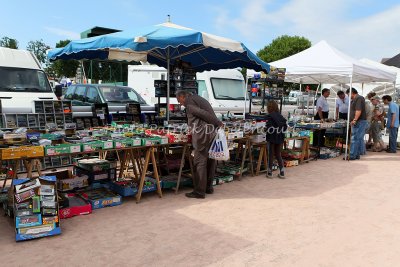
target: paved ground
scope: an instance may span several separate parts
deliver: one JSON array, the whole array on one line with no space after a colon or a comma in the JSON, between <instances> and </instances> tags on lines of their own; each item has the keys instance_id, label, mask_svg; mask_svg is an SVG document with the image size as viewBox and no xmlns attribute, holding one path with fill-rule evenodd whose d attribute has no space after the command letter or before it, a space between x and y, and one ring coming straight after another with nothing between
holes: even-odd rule
<instances>
[{"instance_id":1,"label":"paved ground","mask_svg":"<svg viewBox=\"0 0 400 267\"><path fill-rule=\"evenodd\" d=\"M340 159L322 160L287 169L287 179L267 179L263 176L253 177L216 187L216 193L203 200L186 199L182 192L178 195L166 192L162 200L152 195L145 196L140 204L128 199L120 206L97 210L91 215L76 217L62 221L62 236L19 243L14 242L13 228L9 219L0 217L0 244L2 266L78 266L276 266L398 266L400 241L400 171L399 166L400 154L371 153L360 161L344 162Z\"/></svg>"}]
</instances>

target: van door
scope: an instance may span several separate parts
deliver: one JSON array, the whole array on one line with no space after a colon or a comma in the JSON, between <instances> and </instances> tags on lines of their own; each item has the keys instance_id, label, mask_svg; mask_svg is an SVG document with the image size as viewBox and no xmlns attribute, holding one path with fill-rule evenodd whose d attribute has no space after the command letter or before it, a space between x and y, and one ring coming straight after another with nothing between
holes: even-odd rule
<instances>
[{"instance_id":1,"label":"van door","mask_svg":"<svg viewBox=\"0 0 400 267\"><path fill-rule=\"evenodd\" d=\"M72 106L73 116L75 117L92 116L92 112L90 104L87 103L86 96L87 86L85 85L75 85L75 89L70 99L72 100Z\"/></svg>"}]
</instances>

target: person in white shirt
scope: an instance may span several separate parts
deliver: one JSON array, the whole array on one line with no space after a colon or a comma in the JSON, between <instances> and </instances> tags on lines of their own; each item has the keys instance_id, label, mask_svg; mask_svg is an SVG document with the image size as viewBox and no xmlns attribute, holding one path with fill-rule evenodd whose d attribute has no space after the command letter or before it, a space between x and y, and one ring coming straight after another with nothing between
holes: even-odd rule
<instances>
[{"instance_id":1,"label":"person in white shirt","mask_svg":"<svg viewBox=\"0 0 400 267\"><path fill-rule=\"evenodd\" d=\"M336 100L336 117L337 121L339 119L347 120L348 116L348 111L349 99L347 95L342 91L338 91L337 94L338 98Z\"/></svg>"},{"instance_id":2,"label":"person in white shirt","mask_svg":"<svg viewBox=\"0 0 400 267\"><path fill-rule=\"evenodd\" d=\"M322 90L322 94L320 98L318 98L316 105L316 109L317 113L314 118L315 120L319 120L322 122L329 117L329 105L327 101L327 99L330 95L330 90L326 88Z\"/></svg>"}]
</instances>

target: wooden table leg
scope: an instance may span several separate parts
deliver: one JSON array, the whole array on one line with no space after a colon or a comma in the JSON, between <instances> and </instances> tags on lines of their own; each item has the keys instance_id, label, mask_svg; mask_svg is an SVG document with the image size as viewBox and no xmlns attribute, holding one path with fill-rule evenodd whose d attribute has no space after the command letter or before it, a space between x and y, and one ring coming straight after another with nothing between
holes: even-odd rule
<instances>
[{"instance_id":1,"label":"wooden table leg","mask_svg":"<svg viewBox=\"0 0 400 267\"><path fill-rule=\"evenodd\" d=\"M154 172L154 178L156 179L157 187L157 192L160 198L162 197L161 183L160 182L159 175L158 171L156 158L155 155L155 148L153 147L150 149L151 153L151 158L153 166Z\"/></svg>"},{"instance_id":2,"label":"wooden table leg","mask_svg":"<svg viewBox=\"0 0 400 267\"><path fill-rule=\"evenodd\" d=\"M253 163L253 159L252 146L251 141L250 141L246 144L249 146L248 151L249 155L250 167L250 172L253 177L254 175Z\"/></svg>"},{"instance_id":3,"label":"wooden table leg","mask_svg":"<svg viewBox=\"0 0 400 267\"><path fill-rule=\"evenodd\" d=\"M36 167L36 170L39 176L42 176L42 170L41 172L42 166L42 165L39 159L34 159L33 162L33 166Z\"/></svg>"},{"instance_id":4,"label":"wooden table leg","mask_svg":"<svg viewBox=\"0 0 400 267\"><path fill-rule=\"evenodd\" d=\"M27 178L32 179L32 175L33 161L35 160L31 159L24 159L22 160L24 165L24 166L26 170L27 176Z\"/></svg>"},{"instance_id":5,"label":"wooden table leg","mask_svg":"<svg viewBox=\"0 0 400 267\"><path fill-rule=\"evenodd\" d=\"M181 177L182 175L182 171L185 164L186 154L187 148L187 144L185 144L183 148L183 150L181 160L178 176L177 180L177 184L175 188L175 194L177 194L179 189Z\"/></svg>"},{"instance_id":6,"label":"wooden table leg","mask_svg":"<svg viewBox=\"0 0 400 267\"><path fill-rule=\"evenodd\" d=\"M241 162L241 166L239 172L238 180L241 180L243 173L243 171L244 167L247 154L248 147L247 143L246 143L244 148L243 148L243 152ZM243 144L241 144L242 148L243 146Z\"/></svg>"},{"instance_id":7,"label":"wooden table leg","mask_svg":"<svg viewBox=\"0 0 400 267\"><path fill-rule=\"evenodd\" d=\"M264 146L260 146L260 150L258 159L256 171L255 175L258 176L260 172L261 167L261 163L264 156Z\"/></svg>"},{"instance_id":8,"label":"wooden table leg","mask_svg":"<svg viewBox=\"0 0 400 267\"><path fill-rule=\"evenodd\" d=\"M269 167L268 164L268 153L267 151L268 143L263 146L264 152L263 160L264 162L264 168L267 172Z\"/></svg>"},{"instance_id":9,"label":"wooden table leg","mask_svg":"<svg viewBox=\"0 0 400 267\"><path fill-rule=\"evenodd\" d=\"M130 150L124 150L123 152L123 156L121 161L120 162L120 168L118 176L119 179L121 179L125 170L126 160L127 162L128 152Z\"/></svg>"},{"instance_id":10,"label":"wooden table leg","mask_svg":"<svg viewBox=\"0 0 400 267\"><path fill-rule=\"evenodd\" d=\"M20 159L15 159L17 160L14 160L12 164L13 170L13 174L11 178L14 179L18 178L17 177L17 173L20 167Z\"/></svg>"},{"instance_id":11,"label":"wooden table leg","mask_svg":"<svg viewBox=\"0 0 400 267\"><path fill-rule=\"evenodd\" d=\"M132 152L130 156L131 156L131 160L132 164L133 172L135 179L139 179L138 169L137 166L136 157L135 153Z\"/></svg>"},{"instance_id":12,"label":"wooden table leg","mask_svg":"<svg viewBox=\"0 0 400 267\"><path fill-rule=\"evenodd\" d=\"M139 184L139 187L138 192L136 196L136 203L140 203L138 202L140 201L143 188L146 175L147 170L149 163L151 151L151 148L146 148L145 159L145 160L142 172L141 173Z\"/></svg>"},{"instance_id":13,"label":"wooden table leg","mask_svg":"<svg viewBox=\"0 0 400 267\"><path fill-rule=\"evenodd\" d=\"M134 153L138 154L136 156L136 165L137 163L139 173L141 173L143 169L143 165L142 161L141 157L142 159L141 153L141 149L137 149L139 150L134 150Z\"/></svg>"}]
</instances>

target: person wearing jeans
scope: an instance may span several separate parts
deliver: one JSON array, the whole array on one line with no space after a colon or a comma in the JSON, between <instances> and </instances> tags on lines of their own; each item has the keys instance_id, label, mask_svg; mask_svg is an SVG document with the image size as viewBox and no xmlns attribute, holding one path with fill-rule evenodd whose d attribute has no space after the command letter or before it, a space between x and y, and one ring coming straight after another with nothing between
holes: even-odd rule
<instances>
[{"instance_id":1,"label":"person wearing jeans","mask_svg":"<svg viewBox=\"0 0 400 267\"><path fill-rule=\"evenodd\" d=\"M366 112L365 101L364 97L360 96L355 88L351 88L351 99L350 110L351 132L351 142L349 160L355 160L360 159L360 155L362 154L364 150L363 146L365 146L364 141L364 137L367 125L367 117Z\"/></svg>"},{"instance_id":2,"label":"person wearing jeans","mask_svg":"<svg viewBox=\"0 0 400 267\"><path fill-rule=\"evenodd\" d=\"M362 155L365 149L364 136L368 125L367 120L359 120L351 126L351 137L350 156L350 160L360 159L360 155Z\"/></svg>"},{"instance_id":3,"label":"person wearing jeans","mask_svg":"<svg viewBox=\"0 0 400 267\"><path fill-rule=\"evenodd\" d=\"M387 129L389 133L389 146L387 152L390 153L396 153L397 151L397 141L399 122L399 107L396 103L392 102L392 97L388 95L384 95L382 99L385 105L388 105L387 120Z\"/></svg>"}]
</instances>

